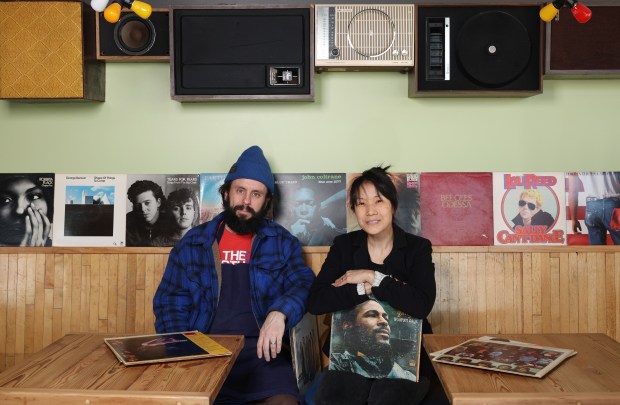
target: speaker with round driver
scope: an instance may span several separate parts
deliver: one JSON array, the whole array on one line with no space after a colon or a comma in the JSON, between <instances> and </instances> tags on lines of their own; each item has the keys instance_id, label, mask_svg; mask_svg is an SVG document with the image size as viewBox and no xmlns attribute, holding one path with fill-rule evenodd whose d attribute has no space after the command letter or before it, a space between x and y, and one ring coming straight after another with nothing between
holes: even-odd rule
<instances>
[{"instance_id":1,"label":"speaker with round driver","mask_svg":"<svg viewBox=\"0 0 620 405\"><path fill-rule=\"evenodd\" d=\"M164 9L159 10L155 9L149 19L144 19L130 11L123 11L119 21L113 24L107 22L103 17L103 13L99 13L97 24L97 59L109 61L169 61L169 11Z\"/></svg>"},{"instance_id":2,"label":"speaker with round driver","mask_svg":"<svg viewBox=\"0 0 620 405\"><path fill-rule=\"evenodd\" d=\"M492 5L440 6L416 6L416 58L415 71L409 74L409 97L432 96L529 96L542 93L542 25L539 15L540 5Z\"/></svg>"}]
</instances>

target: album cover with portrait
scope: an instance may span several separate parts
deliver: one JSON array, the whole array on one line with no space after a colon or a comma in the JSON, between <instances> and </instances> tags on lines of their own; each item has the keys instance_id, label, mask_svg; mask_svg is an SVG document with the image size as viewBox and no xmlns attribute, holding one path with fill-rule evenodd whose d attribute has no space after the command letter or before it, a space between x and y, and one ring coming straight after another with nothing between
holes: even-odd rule
<instances>
[{"instance_id":1,"label":"album cover with portrait","mask_svg":"<svg viewBox=\"0 0 620 405\"><path fill-rule=\"evenodd\" d=\"M567 208L566 213L567 245L620 245L620 172L573 172L566 174L566 194Z\"/></svg>"},{"instance_id":2,"label":"album cover with portrait","mask_svg":"<svg viewBox=\"0 0 620 405\"><path fill-rule=\"evenodd\" d=\"M199 223L199 174L127 174L126 205L126 246L174 246L188 231Z\"/></svg>"},{"instance_id":3,"label":"album cover with portrait","mask_svg":"<svg viewBox=\"0 0 620 405\"><path fill-rule=\"evenodd\" d=\"M224 183L227 173L200 173L200 199L201 203L200 216L200 223L204 223L214 219L217 215L223 211L222 198L219 189Z\"/></svg>"},{"instance_id":4,"label":"album cover with portrait","mask_svg":"<svg viewBox=\"0 0 620 405\"><path fill-rule=\"evenodd\" d=\"M421 198L420 177L420 173L408 172L400 172L396 173L391 173L392 178L398 194L398 208L394 216L394 222L406 232L416 235L422 235ZM348 232L360 229L354 213L347 206L347 228ZM352 183L362 173L347 173L347 192Z\"/></svg>"},{"instance_id":5,"label":"album cover with portrait","mask_svg":"<svg viewBox=\"0 0 620 405\"><path fill-rule=\"evenodd\" d=\"M493 184L491 172L426 172L421 174L421 196L420 200L423 229L422 236L430 240L434 246L487 246L493 244Z\"/></svg>"},{"instance_id":6,"label":"album cover with portrait","mask_svg":"<svg viewBox=\"0 0 620 405\"><path fill-rule=\"evenodd\" d=\"M368 378L400 378L418 382L422 331L422 320L414 318L403 312L395 309L385 302L370 299L352 308L335 312L332 317L330 347L329 370L344 371L356 373Z\"/></svg>"},{"instance_id":7,"label":"album cover with portrait","mask_svg":"<svg viewBox=\"0 0 620 405\"><path fill-rule=\"evenodd\" d=\"M125 213L126 207L124 193L126 185L126 174L56 174L55 179L56 184L53 241L53 246L125 246Z\"/></svg>"},{"instance_id":8,"label":"album cover with portrait","mask_svg":"<svg viewBox=\"0 0 620 405\"><path fill-rule=\"evenodd\" d=\"M346 232L346 175L342 173L307 173L283 174L275 173L274 220L283 226L299 239L303 246L331 246L334 237Z\"/></svg>"},{"instance_id":9,"label":"album cover with portrait","mask_svg":"<svg viewBox=\"0 0 620 405\"><path fill-rule=\"evenodd\" d=\"M0 173L0 246L52 246L54 206L55 177L54 173Z\"/></svg>"},{"instance_id":10,"label":"album cover with portrait","mask_svg":"<svg viewBox=\"0 0 620 405\"><path fill-rule=\"evenodd\" d=\"M565 194L565 180L564 173L558 172L529 173L525 172L494 172L493 177L494 239L495 245L505 246L514 245L566 245Z\"/></svg>"}]
</instances>

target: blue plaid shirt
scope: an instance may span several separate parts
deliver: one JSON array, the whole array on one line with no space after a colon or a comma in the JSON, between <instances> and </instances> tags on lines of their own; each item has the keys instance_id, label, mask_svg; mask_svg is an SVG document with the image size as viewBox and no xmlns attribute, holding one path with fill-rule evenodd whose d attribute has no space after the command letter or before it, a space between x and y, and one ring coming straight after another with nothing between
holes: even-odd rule
<instances>
[{"instance_id":1,"label":"blue plaid shirt","mask_svg":"<svg viewBox=\"0 0 620 405\"><path fill-rule=\"evenodd\" d=\"M223 215L221 214L211 221L191 229L185 236L171 251L165 272L153 300L153 308L156 319L155 326L157 333L165 333L191 330L208 331L213 321L218 302L221 276L215 262L213 244L217 252L216 234L221 224ZM306 299L315 274L303 262L300 242L285 229L275 222L264 220L253 239L250 260L250 285L252 310L259 326L262 326L269 312L274 311L282 312L286 317L286 327L291 328L299 322L305 312Z\"/></svg>"}]
</instances>

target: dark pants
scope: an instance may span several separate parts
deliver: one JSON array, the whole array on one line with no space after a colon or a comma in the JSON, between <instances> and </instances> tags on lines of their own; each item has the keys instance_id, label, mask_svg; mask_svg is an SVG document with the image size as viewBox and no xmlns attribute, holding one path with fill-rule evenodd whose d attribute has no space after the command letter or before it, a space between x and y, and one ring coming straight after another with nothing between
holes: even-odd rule
<instances>
[{"instance_id":1,"label":"dark pants","mask_svg":"<svg viewBox=\"0 0 620 405\"><path fill-rule=\"evenodd\" d=\"M420 381L416 383L408 380L396 379L370 379L354 373L328 370L322 373L313 384L315 389L311 388L306 395L306 403L313 405L426 405L450 405L440 380L435 372L427 352L423 349L420 355Z\"/></svg>"}]
</instances>

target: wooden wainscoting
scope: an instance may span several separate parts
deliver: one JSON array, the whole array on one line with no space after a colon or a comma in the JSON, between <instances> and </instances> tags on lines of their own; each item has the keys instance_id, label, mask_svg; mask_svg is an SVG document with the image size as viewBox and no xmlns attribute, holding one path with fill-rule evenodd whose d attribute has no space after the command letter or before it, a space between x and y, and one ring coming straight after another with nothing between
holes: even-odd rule
<instances>
[{"instance_id":1,"label":"wooden wainscoting","mask_svg":"<svg viewBox=\"0 0 620 405\"><path fill-rule=\"evenodd\" d=\"M430 320L436 333L448 334L457 333L486 334L507 333L602 332L617 340L620 336L620 248L604 247L524 247L519 249L496 247L434 247L434 261L436 265L437 298ZM153 333L152 299L167 262L169 248L0 248L0 371L26 355L37 351L70 332ZM328 252L326 247L304 247L304 259L317 274Z\"/></svg>"}]
</instances>

